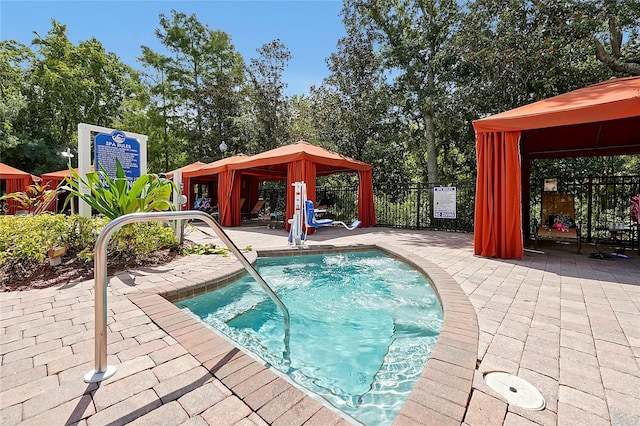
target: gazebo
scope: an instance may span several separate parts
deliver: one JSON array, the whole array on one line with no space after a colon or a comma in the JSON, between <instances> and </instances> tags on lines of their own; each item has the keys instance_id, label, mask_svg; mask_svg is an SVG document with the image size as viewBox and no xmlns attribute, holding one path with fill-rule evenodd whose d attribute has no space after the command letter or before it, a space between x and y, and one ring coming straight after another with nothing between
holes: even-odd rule
<instances>
[{"instance_id":1,"label":"gazebo","mask_svg":"<svg viewBox=\"0 0 640 426\"><path fill-rule=\"evenodd\" d=\"M28 173L0 162L0 180L3 184L3 192L7 193L21 192L25 191L32 184L39 179L39 178ZM9 200L8 203L9 207L8 214L13 214L19 208L18 204L14 201Z\"/></svg>"},{"instance_id":2,"label":"gazebo","mask_svg":"<svg viewBox=\"0 0 640 426\"><path fill-rule=\"evenodd\" d=\"M69 169L65 169L63 170L47 173L46 173L41 176L43 184L48 184L51 189L55 189L59 187L62 181L71 176ZM55 212L58 211L59 199L59 195L53 204L48 209ZM78 173L78 168L75 168L76 173ZM72 202L77 203L76 200Z\"/></svg>"},{"instance_id":3,"label":"gazebo","mask_svg":"<svg viewBox=\"0 0 640 426\"><path fill-rule=\"evenodd\" d=\"M522 259L523 254L523 223L529 223L528 201L530 192L529 179L532 158L549 158L640 154L640 76L613 79L472 122L476 134L477 168L474 244L474 253L479 256Z\"/></svg>"},{"instance_id":4,"label":"gazebo","mask_svg":"<svg viewBox=\"0 0 640 426\"><path fill-rule=\"evenodd\" d=\"M217 191L219 210L219 221L224 226L237 226L241 224L241 198L247 199L250 205L257 200L259 182L269 180L285 180L287 191L286 218L292 218L294 213L292 183L298 181L306 181L308 198L315 201L315 185L316 177L345 172L357 172L359 178L358 191L358 219L362 221L362 227L375 225L375 214L373 196L372 166L368 164L349 158L314 145L301 141L249 157L237 156L215 162L194 171L183 174L184 188L191 188L191 178L217 175ZM188 199L191 206L192 200Z\"/></svg>"},{"instance_id":5,"label":"gazebo","mask_svg":"<svg viewBox=\"0 0 640 426\"><path fill-rule=\"evenodd\" d=\"M197 195L194 191L195 184L206 186L209 197L212 198L212 203L219 205L219 220L222 225L222 217L228 218L229 214L229 205L219 201L228 197L225 191L225 186L221 184L227 176L228 165L237 162L245 160L248 157L241 154L212 162L190 170L184 171L182 175L183 191L185 191L189 208L193 208Z\"/></svg>"}]
</instances>

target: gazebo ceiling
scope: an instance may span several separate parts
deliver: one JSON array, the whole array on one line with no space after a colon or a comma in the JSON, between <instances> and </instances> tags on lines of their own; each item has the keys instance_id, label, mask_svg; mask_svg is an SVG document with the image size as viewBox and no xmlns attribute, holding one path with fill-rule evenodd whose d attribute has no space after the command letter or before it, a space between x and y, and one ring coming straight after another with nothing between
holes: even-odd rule
<instances>
[{"instance_id":1,"label":"gazebo ceiling","mask_svg":"<svg viewBox=\"0 0 640 426\"><path fill-rule=\"evenodd\" d=\"M640 77L630 77L612 79L478 120L473 123L476 133L516 131L521 132L521 154L533 158L567 157L636 154L640 153Z\"/></svg>"}]
</instances>

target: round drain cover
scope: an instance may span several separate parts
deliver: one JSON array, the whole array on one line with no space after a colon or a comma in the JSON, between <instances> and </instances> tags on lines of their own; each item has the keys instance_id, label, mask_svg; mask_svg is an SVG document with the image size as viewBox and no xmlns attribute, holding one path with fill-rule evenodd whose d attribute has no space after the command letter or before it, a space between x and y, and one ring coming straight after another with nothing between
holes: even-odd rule
<instances>
[{"instance_id":1,"label":"round drain cover","mask_svg":"<svg viewBox=\"0 0 640 426\"><path fill-rule=\"evenodd\" d=\"M516 376L503 372L489 372L484 377L486 383L495 391L506 399L508 403L525 409L535 411L545 409L545 400L542 394L530 383Z\"/></svg>"}]
</instances>

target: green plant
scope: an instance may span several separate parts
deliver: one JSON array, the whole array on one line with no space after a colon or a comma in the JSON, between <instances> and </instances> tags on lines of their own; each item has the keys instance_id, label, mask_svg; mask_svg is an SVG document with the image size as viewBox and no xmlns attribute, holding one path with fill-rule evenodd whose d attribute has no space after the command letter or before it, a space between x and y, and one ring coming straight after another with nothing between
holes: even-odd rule
<instances>
[{"instance_id":1,"label":"green plant","mask_svg":"<svg viewBox=\"0 0 640 426\"><path fill-rule=\"evenodd\" d=\"M177 249L178 242L173 229L158 222L143 223L130 224L123 227L114 233L107 247L109 260L141 263L152 259L156 251L162 248Z\"/></svg>"},{"instance_id":2,"label":"green plant","mask_svg":"<svg viewBox=\"0 0 640 426\"><path fill-rule=\"evenodd\" d=\"M197 244L192 246L188 247L181 248L179 252L182 255L196 254L201 255L208 255L212 254L221 255L228 255L229 249L222 247L218 247L213 244Z\"/></svg>"},{"instance_id":3,"label":"green plant","mask_svg":"<svg viewBox=\"0 0 640 426\"><path fill-rule=\"evenodd\" d=\"M48 214L22 216L0 216L0 285L7 281L18 281L35 275L45 263L48 250L55 246L67 246L67 256L74 256L86 263L92 262L94 258L94 246L100 232L109 221L106 217L84 218L74 214L70 216ZM171 228L156 222L131 224L120 229L113 234L107 247L108 265L135 263L140 264L156 260L162 249L176 250L178 243L174 233Z\"/></svg>"},{"instance_id":4,"label":"green plant","mask_svg":"<svg viewBox=\"0 0 640 426\"><path fill-rule=\"evenodd\" d=\"M18 202L21 208L33 214L40 214L47 210L47 209L55 199L59 191L50 189L48 184L43 185L37 184L33 184L28 186L25 191L10 193L0 197L1 201L10 200L14 200Z\"/></svg>"},{"instance_id":5,"label":"green plant","mask_svg":"<svg viewBox=\"0 0 640 426\"><path fill-rule=\"evenodd\" d=\"M47 251L51 248L58 245L64 245L63 235L68 234L71 230L63 215L42 214L38 215L16 216L0 216L0 270L10 278L17 279L31 275L45 260Z\"/></svg>"},{"instance_id":6,"label":"green plant","mask_svg":"<svg viewBox=\"0 0 640 426\"><path fill-rule=\"evenodd\" d=\"M182 255L196 254L201 255L209 255L214 254L219 255L223 255L227 256L230 251L228 248L215 246L217 245L211 243L207 244L196 244L192 246L187 247L183 247L178 251ZM244 247L243 251L247 252L251 252L253 249L251 245Z\"/></svg>"},{"instance_id":7,"label":"green plant","mask_svg":"<svg viewBox=\"0 0 640 426\"><path fill-rule=\"evenodd\" d=\"M71 175L65 179L65 185L60 188L70 193L65 202L65 208L72 196L76 196L83 200L98 212L110 219L114 219L123 215L136 212L144 212L174 210L174 207L170 200L171 193L176 187L171 180L152 174L141 175L131 186L126 178L126 174L119 161L116 158L116 178L111 178L101 165L101 171L86 173L86 179L81 178L74 169L69 168ZM80 193L80 185L84 185L90 190L90 194Z\"/></svg>"}]
</instances>

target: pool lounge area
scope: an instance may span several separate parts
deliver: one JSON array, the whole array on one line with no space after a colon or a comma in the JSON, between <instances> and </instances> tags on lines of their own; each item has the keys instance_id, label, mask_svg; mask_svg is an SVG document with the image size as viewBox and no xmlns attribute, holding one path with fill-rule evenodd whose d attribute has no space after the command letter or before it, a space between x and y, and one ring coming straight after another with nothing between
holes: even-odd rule
<instances>
[{"instance_id":1,"label":"pool lounge area","mask_svg":"<svg viewBox=\"0 0 640 426\"><path fill-rule=\"evenodd\" d=\"M522 260L498 260L473 256L472 234L368 228L347 233L342 229L324 228L309 238L307 250L318 250L375 247L401 256L430 276L444 310L444 325L431 358L393 424L525 424L639 424L640 420L640 258L614 260L590 259L588 244L579 255L563 247L539 247L547 253L526 253ZM93 280L52 288L0 294L0 424L154 424L229 425L302 424L315 425L352 424L350 420L244 353L170 302L229 282L243 272L233 257L191 255L166 265L122 272L110 278L108 293L108 363L117 367L116 374L98 385L84 383L82 377L93 368L94 350ZM511 373L529 381L543 393L547 404L543 411L529 411L507 404L484 383L483 374L495 370ZM258 252L289 253L284 230L251 227L226 230L239 248L252 245L248 258L255 259ZM211 238L194 230L187 238L210 243Z\"/></svg>"}]
</instances>

